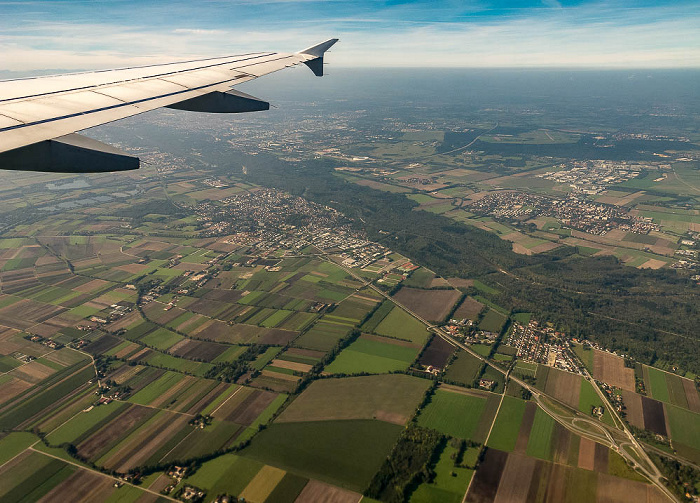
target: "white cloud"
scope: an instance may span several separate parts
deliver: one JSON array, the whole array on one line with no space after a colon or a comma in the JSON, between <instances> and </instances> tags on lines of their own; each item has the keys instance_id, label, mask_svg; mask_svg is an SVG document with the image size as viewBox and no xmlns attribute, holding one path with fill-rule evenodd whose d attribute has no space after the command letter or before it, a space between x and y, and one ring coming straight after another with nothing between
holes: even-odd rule
<instances>
[{"instance_id":1,"label":"white cloud","mask_svg":"<svg viewBox=\"0 0 700 503\"><path fill-rule=\"evenodd\" d=\"M536 15L500 18L458 23L397 23L390 26L382 25L381 19L343 18L320 22L311 20L301 23L279 23L273 26L262 24L254 29L244 26L233 29L210 29L198 27L175 27L156 29L146 26L125 26L101 24L37 23L26 26L0 26L0 70L28 71L47 68L84 69L115 67L197 57L209 57L249 51L276 50L294 51L337 35L341 40L328 58L328 62L336 66L419 67L700 67L700 14L689 10L684 16L669 17L669 9L603 9L597 5L584 9L545 9Z\"/></svg>"}]
</instances>

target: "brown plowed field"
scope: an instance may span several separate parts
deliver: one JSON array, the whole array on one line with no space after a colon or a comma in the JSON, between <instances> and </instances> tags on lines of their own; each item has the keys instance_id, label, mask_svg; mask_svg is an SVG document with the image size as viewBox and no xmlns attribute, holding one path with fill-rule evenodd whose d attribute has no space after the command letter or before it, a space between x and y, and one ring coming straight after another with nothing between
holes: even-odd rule
<instances>
[{"instance_id":1,"label":"brown plowed field","mask_svg":"<svg viewBox=\"0 0 700 503\"><path fill-rule=\"evenodd\" d=\"M700 413L700 396L695 386L694 382L688 379L682 379L682 381L686 396L689 410L694 411L692 412Z\"/></svg>"},{"instance_id":2,"label":"brown plowed field","mask_svg":"<svg viewBox=\"0 0 700 503\"><path fill-rule=\"evenodd\" d=\"M210 362L227 350L229 346L210 342L200 341L185 339L174 346L168 351L177 356L189 359L196 359L208 362Z\"/></svg>"},{"instance_id":3,"label":"brown plowed field","mask_svg":"<svg viewBox=\"0 0 700 503\"><path fill-rule=\"evenodd\" d=\"M318 358L318 359L322 358L325 354L324 352L300 348L290 348L286 350L285 354L291 355L311 357L312 358Z\"/></svg>"},{"instance_id":4,"label":"brown plowed field","mask_svg":"<svg viewBox=\"0 0 700 503\"><path fill-rule=\"evenodd\" d=\"M301 378L301 377L289 374L278 372L272 371L274 370L262 369L261 375L269 378L283 381L294 382L298 382Z\"/></svg>"},{"instance_id":5,"label":"brown plowed field","mask_svg":"<svg viewBox=\"0 0 700 503\"><path fill-rule=\"evenodd\" d=\"M601 473L608 473L609 455L609 449L601 444L597 443L595 444L594 465L594 471Z\"/></svg>"},{"instance_id":6,"label":"brown plowed field","mask_svg":"<svg viewBox=\"0 0 700 503\"><path fill-rule=\"evenodd\" d=\"M79 469L65 480L42 497L38 501L43 503L54 502L69 501L73 503L105 501L114 490L113 486L114 480L109 477L85 470Z\"/></svg>"},{"instance_id":7,"label":"brown plowed field","mask_svg":"<svg viewBox=\"0 0 700 503\"><path fill-rule=\"evenodd\" d=\"M658 492L655 487L651 485L619 478L603 474L599 474L597 484L596 497L597 503L659 503L669 501Z\"/></svg>"},{"instance_id":8,"label":"brown plowed field","mask_svg":"<svg viewBox=\"0 0 700 503\"><path fill-rule=\"evenodd\" d=\"M561 502L566 501L567 483L569 468L561 465L555 465L547 464L546 467L549 468L549 474L546 479L548 482L546 491L545 500L549 502Z\"/></svg>"},{"instance_id":9,"label":"brown plowed field","mask_svg":"<svg viewBox=\"0 0 700 503\"><path fill-rule=\"evenodd\" d=\"M470 279L466 279L454 277L450 277L452 278L448 278L448 280L454 287L459 288L467 288L473 286L474 280Z\"/></svg>"},{"instance_id":10,"label":"brown plowed field","mask_svg":"<svg viewBox=\"0 0 700 503\"><path fill-rule=\"evenodd\" d=\"M77 446L79 454L88 459L95 457L103 450L117 441L124 435L124 433L141 421L155 414L156 410L135 405L103 427L99 431Z\"/></svg>"},{"instance_id":11,"label":"brown plowed field","mask_svg":"<svg viewBox=\"0 0 700 503\"><path fill-rule=\"evenodd\" d=\"M34 384L40 382L55 372L53 368L44 365L36 361L33 361L29 363L13 369L9 374L15 377Z\"/></svg>"},{"instance_id":12,"label":"brown plowed field","mask_svg":"<svg viewBox=\"0 0 700 503\"><path fill-rule=\"evenodd\" d=\"M591 471L593 471L595 466L595 453L597 444L593 441L582 437L580 441L579 454L577 466L580 468Z\"/></svg>"},{"instance_id":13,"label":"brown plowed field","mask_svg":"<svg viewBox=\"0 0 700 503\"><path fill-rule=\"evenodd\" d=\"M144 464L148 459L152 455L161 448L166 441L175 435L183 428L185 428L190 418L189 416L170 414L166 414L163 418L149 428L133 438L125 445L110 459L105 464L107 467L114 468L118 471L125 472L132 468Z\"/></svg>"},{"instance_id":14,"label":"brown plowed field","mask_svg":"<svg viewBox=\"0 0 700 503\"><path fill-rule=\"evenodd\" d=\"M185 376L177 382L177 383L166 390L156 398L149 403L148 405L152 407L163 408L167 408L167 402L171 400L171 398L177 395L197 382L197 378L190 376Z\"/></svg>"},{"instance_id":15,"label":"brown plowed field","mask_svg":"<svg viewBox=\"0 0 700 503\"><path fill-rule=\"evenodd\" d=\"M550 367L545 387L545 392L553 396L557 399L577 409L579 404L579 399L581 384L581 378L579 375L558 370Z\"/></svg>"},{"instance_id":16,"label":"brown plowed field","mask_svg":"<svg viewBox=\"0 0 700 503\"><path fill-rule=\"evenodd\" d=\"M465 319L476 320L484 306L485 305L470 297L465 297L462 303L457 309L452 317L458 320Z\"/></svg>"},{"instance_id":17,"label":"brown plowed field","mask_svg":"<svg viewBox=\"0 0 700 503\"><path fill-rule=\"evenodd\" d=\"M142 319L140 313L137 311L133 311L127 314L116 321L110 324L110 330L114 332L127 327L133 324Z\"/></svg>"},{"instance_id":18,"label":"brown plowed field","mask_svg":"<svg viewBox=\"0 0 700 503\"><path fill-rule=\"evenodd\" d=\"M434 336L429 344L423 352L418 362L422 365L431 366L442 369L446 364L451 355L455 349L454 347L442 338L438 336Z\"/></svg>"},{"instance_id":19,"label":"brown plowed field","mask_svg":"<svg viewBox=\"0 0 700 503\"><path fill-rule=\"evenodd\" d=\"M490 503L494 501L499 488L501 478L505 468L508 457L506 452L488 448L486 451L484 459L473 477L466 499L468 503Z\"/></svg>"},{"instance_id":20,"label":"brown plowed field","mask_svg":"<svg viewBox=\"0 0 700 503\"><path fill-rule=\"evenodd\" d=\"M595 378L606 383L624 390L635 391L635 386L634 369L625 367L623 358L604 351L594 350L593 375Z\"/></svg>"},{"instance_id":21,"label":"brown plowed field","mask_svg":"<svg viewBox=\"0 0 700 503\"><path fill-rule=\"evenodd\" d=\"M147 318L159 324L163 325L167 324L181 315L187 312L183 309L175 307L171 308L166 311L165 309L168 305L158 302L152 302L143 307L144 311Z\"/></svg>"},{"instance_id":22,"label":"brown plowed field","mask_svg":"<svg viewBox=\"0 0 700 503\"><path fill-rule=\"evenodd\" d=\"M514 450L514 452L524 454L526 450L535 415L537 408L536 404L533 402L527 402L516 443Z\"/></svg>"},{"instance_id":23,"label":"brown plowed field","mask_svg":"<svg viewBox=\"0 0 700 503\"><path fill-rule=\"evenodd\" d=\"M666 436L668 436L666 425L666 421L663 404L662 402L647 397L641 396L645 429Z\"/></svg>"},{"instance_id":24,"label":"brown plowed field","mask_svg":"<svg viewBox=\"0 0 700 503\"><path fill-rule=\"evenodd\" d=\"M66 308L60 308L52 305L40 303L29 299L24 299L0 310L0 324L13 328L24 330L37 323L42 322L64 311Z\"/></svg>"},{"instance_id":25,"label":"brown plowed field","mask_svg":"<svg viewBox=\"0 0 700 503\"><path fill-rule=\"evenodd\" d=\"M110 283L104 280L98 279L93 279L81 285L72 288L73 290L81 292L88 293L98 290Z\"/></svg>"},{"instance_id":26,"label":"brown plowed field","mask_svg":"<svg viewBox=\"0 0 700 503\"><path fill-rule=\"evenodd\" d=\"M308 372L312 367L312 365L284 360L276 359L269 364L272 366L279 368L283 368L295 371L302 372Z\"/></svg>"},{"instance_id":27,"label":"brown plowed field","mask_svg":"<svg viewBox=\"0 0 700 503\"><path fill-rule=\"evenodd\" d=\"M242 291L238 290L227 290L213 289L205 294L203 298L234 304L242 297Z\"/></svg>"},{"instance_id":28,"label":"brown plowed field","mask_svg":"<svg viewBox=\"0 0 700 503\"><path fill-rule=\"evenodd\" d=\"M572 436L571 432L556 422L555 427L555 435L553 443L553 462L561 464L568 464L569 460L569 454L572 440ZM573 441L578 441L578 437L573 437Z\"/></svg>"},{"instance_id":29,"label":"brown plowed field","mask_svg":"<svg viewBox=\"0 0 700 503\"><path fill-rule=\"evenodd\" d=\"M626 418L629 422L629 423L638 428L644 429L644 419L642 403L642 396L629 391L622 391L623 402L626 408Z\"/></svg>"},{"instance_id":30,"label":"brown plowed field","mask_svg":"<svg viewBox=\"0 0 700 503\"><path fill-rule=\"evenodd\" d=\"M298 334L298 332L274 328L263 328L256 342L260 344L279 345L285 345L292 341Z\"/></svg>"},{"instance_id":31,"label":"brown plowed field","mask_svg":"<svg viewBox=\"0 0 700 503\"><path fill-rule=\"evenodd\" d=\"M530 486L537 462L535 458L514 454L510 454L507 459L500 482L495 500L495 503L505 503L526 502Z\"/></svg>"},{"instance_id":32,"label":"brown plowed field","mask_svg":"<svg viewBox=\"0 0 700 503\"><path fill-rule=\"evenodd\" d=\"M362 497L360 494L344 489L342 489L313 479L308 482L304 488L294 501L294 503L358 503Z\"/></svg>"},{"instance_id":33,"label":"brown plowed field","mask_svg":"<svg viewBox=\"0 0 700 503\"><path fill-rule=\"evenodd\" d=\"M250 425L275 398L278 394L267 391L255 390L250 394L237 407L222 419L244 425Z\"/></svg>"},{"instance_id":34,"label":"brown plowed field","mask_svg":"<svg viewBox=\"0 0 700 503\"><path fill-rule=\"evenodd\" d=\"M424 290L407 287L404 287L393 297L400 303L426 320L437 321L441 321L446 318L453 306L460 296L460 292L456 290Z\"/></svg>"},{"instance_id":35,"label":"brown plowed field","mask_svg":"<svg viewBox=\"0 0 700 503\"><path fill-rule=\"evenodd\" d=\"M246 343L250 342L258 336L264 329L256 326L240 324L228 325L227 323L217 320L210 320L193 331L191 335L196 337L218 342L239 343Z\"/></svg>"},{"instance_id":36,"label":"brown plowed field","mask_svg":"<svg viewBox=\"0 0 700 503\"><path fill-rule=\"evenodd\" d=\"M192 414L198 414L218 397L226 389L231 385L224 383L219 383L210 391L202 398L188 409L182 411Z\"/></svg>"},{"instance_id":37,"label":"brown plowed field","mask_svg":"<svg viewBox=\"0 0 700 503\"><path fill-rule=\"evenodd\" d=\"M104 335L104 336L92 342L84 347L83 351L87 352L93 355L98 355L103 353L116 346L123 341L117 337L109 335Z\"/></svg>"},{"instance_id":38,"label":"brown plowed field","mask_svg":"<svg viewBox=\"0 0 700 503\"><path fill-rule=\"evenodd\" d=\"M230 307L230 304L214 300L204 299L199 299L194 302L188 305L187 308L188 310L211 317L214 317L217 313L222 311Z\"/></svg>"},{"instance_id":39,"label":"brown plowed field","mask_svg":"<svg viewBox=\"0 0 700 503\"><path fill-rule=\"evenodd\" d=\"M14 378L9 381L4 383L0 387L0 404L3 404L32 386L30 383L23 380L16 378Z\"/></svg>"}]
</instances>

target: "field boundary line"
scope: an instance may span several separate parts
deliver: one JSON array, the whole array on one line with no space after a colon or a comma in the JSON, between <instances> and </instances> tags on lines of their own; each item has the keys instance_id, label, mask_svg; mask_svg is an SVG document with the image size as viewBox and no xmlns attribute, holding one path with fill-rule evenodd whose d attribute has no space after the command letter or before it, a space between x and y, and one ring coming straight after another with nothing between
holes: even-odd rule
<instances>
[{"instance_id":1,"label":"field boundary line","mask_svg":"<svg viewBox=\"0 0 700 503\"><path fill-rule=\"evenodd\" d=\"M498 407L495 413L488 433L483 445L483 449L487 449L486 443L487 444L498 416L501 407L503 402L506 395L506 391L508 382L506 378L506 381L503 394L501 395L501 399ZM462 503L465 503L473 480L476 474L478 467L473 473L462 500Z\"/></svg>"},{"instance_id":2,"label":"field boundary line","mask_svg":"<svg viewBox=\"0 0 700 503\"><path fill-rule=\"evenodd\" d=\"M178 411L147 405L142 404L134 402L130 402L127 400L113 399L114 402L126 403L135 406L148 408L160 411L191 417L196 417L194 414Z\"/></svg>"},{"instance_id":3,"label":"field boundary line","mask_svg":"<svg viewBox=\"0 0 700 503\"><path fill-rule=\"evenodd\" d=\"M156 495L160 498L164 498L175 502L179 501L167 495L162 494L143 487L137 486L120 478L89 468L77 463L61 458L52 454L37 450L30 446L27 450L31 450L40 454L50 457L79 468L102 476L123 484L131 486L145 492Z\"/></svg>"},{"instance_id":4,"label":"field boundary line","mask_svg":"<svg viewBox=\"0 0 700 503\"><path fill-rule=\"evenodd\" d=\"M35 445L36 444L32 444L32 446L30 446L21 451L10 459L8 460L4 463L0 465L0 469L18 457L23 454L27 451L30 450L33 445Z\"/></svg>"},{"instance_id":5,"label":"field boundary line","mask_svg":"<svg viewBox=\"0 0 700 503\"><path fill-rule=\"evenodd\" d=\"M242 389L245 387L240 385L238 389L237 389L225 400L215 409L209 414L209 415L213 416L218 410L232 398Z\"/></svg>"},{"instance_id":6,"label":"field boundary line","mask_svg":"<svg viewBox=\"0 0 700 503\"><path fill-rule=\"evenodd\" d=\"M5 375L17 369L27 365L37 360L37 359L46 357L48 355L53 353L57 351L58 350L51 350L46 353L43 354L28 362L23 362L18 366L8 371L0 373L0 376ZM15 377L18 379L22 380L21 378Z\"/></svg>"}]
</instances>

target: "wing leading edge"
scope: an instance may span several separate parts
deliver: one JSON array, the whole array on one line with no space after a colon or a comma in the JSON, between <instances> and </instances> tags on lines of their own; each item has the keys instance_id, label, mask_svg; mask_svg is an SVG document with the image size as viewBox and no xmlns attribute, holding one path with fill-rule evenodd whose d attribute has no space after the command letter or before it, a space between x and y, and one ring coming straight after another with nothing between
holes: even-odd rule
<instances>
[{"instance_id":1,"label":"wing leading edge","mask_svg":"<svg viewBox=\"0 0 700 503\"><path fill-rule=\"evenodd\" d=\"M296 53L263 52L200 60L84 73L0 81L0 169L79 173L128 170L139 168L138 159L127 155L110 146L74 133L78 131L163 107L211 113L239 113L269 109L269 103L231 88L236 85L291 66L305 64L318 76L323 76L323 55L338 39L331 39Z\"/></svg>"}]
</instances>

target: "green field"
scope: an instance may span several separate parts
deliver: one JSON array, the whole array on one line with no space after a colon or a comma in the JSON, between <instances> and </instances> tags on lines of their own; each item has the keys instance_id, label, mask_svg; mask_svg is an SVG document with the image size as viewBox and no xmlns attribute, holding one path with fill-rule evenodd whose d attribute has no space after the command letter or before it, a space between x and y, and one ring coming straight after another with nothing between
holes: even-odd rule
<instances>
[{"instance_id":1,"label":"green field","mask_svg":"<svg viewBox=\"0 0 700 503\"><path fill-rule=\"evenodd\" d=\"M492 380L495 384L492 390L495 393L503 393L505 385L504 384L504 375L490 365L485 367L483 374L482 372L481 378Z\"/></svg>"},{"instance_id":2,"label":"green field","mask_svg":"<svg viewBox=\"0 0 700 503\"><path fill-rule=\"evenodd\" d=\"M415 491L410 495L409 503L461 503L470 480L473 474L473 470L455 466L454 457L458 450L449 444L444 446L434 469L435 473L435 478L429 483L424 483L417 487Z\"/></svg>"},{"instance_id":3,"label":"green field","mask_svg":"<svg viewBox=\"0 0 700 503\"><path fill-rule=\"evenodd\" d=\"M392 310L394 308L394 304L391 301L385 300L375 311L372 315L362 326L362 330L368 332L374 332L377 327Z\"/></svg>"},{"instance_id":4,"label":"green field","mask_svg":"<svg viewBox=\"0 0 700 503\"><path fill-rule=\"evenodd\" d=\"M182 336L165 328L159 328L140 338L139 342L147 346L151 346L157 349L165 350L173 346L182 340Z\"/></svg>"},{"instance_id":5,"label":"green field","mask_svg":"<svg viewBox=\"0 0 700 503\"><path fill-rule=\"evenodd\" d=\"M403 282L405 286L421 288L428 288L432 280L435 276L434 272L422 267L412 272L410 276Z\"/></svg>"},{"instance_id":6,"label":"green field","mask_svg":"<svg viewBox=\"0 0 700 503\"><path fill-rule=\"evenodd\" d=\"M383 319L376 328L375 332L379 334L409 341L418 344L424 344L428 336L428 332L422 323L401 309L396 307Z\"/></svg>"},{"instance_id":7,"label":"green field","mask_svg":"<svg viewBox=\"0 0 700 503\"><path fill-rule=\"evenodd\" d=\"M221 493L227 493L235 495L239 495L264 465L258 461L233 454L226 454L209 461L205 462L195 473L187 478L185 482L207 490L210 495L215 495Z\"/></svg>"},{"instance_id":8,"label":"green field","mask_svg":"<svg viewBox=\"0 0 700 503\"><path fill-rule=\"evenodd\" d=\"M501 333L500 332L506 320L506 316L490 308L479 323L477 327L481 330L497 333Z\"/></svg>"},{"instance_id":9,"label":"green field","mask_svg":"<svg viewBox=\"0 0 700 503\"><path fill-rule=\"evenodd\" d=\"M513 368L513 372L521 374L525 376L535 377L537 372L538 365L535 363L526 362L518 360Z\"/></svg>"},{"instance_id":10,"label":"green field","mask_svg":"<svg viewBox=\"0 0 700 503\"><path fill-rule=\"evenodd\" d=\"M0 466L1 466L39 440L37 436L28 432L10 432L1 437L0 438Z\"/></svg>"},{"instance_id":11,"label":"green field","mask_svg":"<svg viewBox=\"0 0 700 503\"><path fill-rule=\"evenodd\" d=\"M174 372L166 371L163 375L129 398L129 402L138 404L147 405L159 397L181 380L184 376L181 374Z\"/></svg>"},{"instance_id":12,"label":"green field","mask_svg":"<svg viewBox=\"0 0 700 503\"><path fill-rule=\"evenodd\" d=\"M383 373L406 369L410 363L414 361L420 349L413 347L400 346L392 343L390 339L385 342L364 337L360 337L337 356L333 362L324 369L327 372L336 374L340 373L349 374L365 372L370 373Z\"/></svg>"},{"instance_id":13,"label":"green field","mask_svg":"<svg viewBox=\"0 0 700 503\"><path fill-rule=\"evenodd\" d=\"M490 435L486 445L493 448L509 452L514 449L519 432L526 405L525 401L508 396L504 396L503 400Z\"/></svg>"},{"instance_id":14,"label":"green field","mask_svg":"<svg viewBox=\"0 0 700 503\"><path fill-rule=\"evenodd\" d=\"M592 372L593 368L593 359L594 351L587 346L580 344L573 344L573 348L575 353L581 360L587 369Z\"/></svg>"},{"instance_id":15,"label":"green field","mask_svg":"<svg viewBox=\"0 0 700 503\"><path fill-rule=\"evenodd\" d=\"M324 351L328 351L334 347L338 341L348 335L353 327L347 325L327 323L320 319L306 332L300 337L294 341L294 346L315 350Z\"/></svg>"},{"instance_id":16,"label":"green field","mask_svg":"<svg viewBox=\"0 0 700 503\"><path fill-rule=\"evenodd\" d=\"M241 451L242 455L295 473L306 477L313 478L356 491L364 490L391 450L403 428L399 426L380 421L370 420L348 420L273 424L255 437L250 446Z\"/></svg>"},{"instance_id":17,"label":"green field","mask_svg":"<svg viewBox=\"0 0 700 503\"><path fill-rule=\"evenodd\" d=\"M88 412L82 412L68 421L52 432L46 437L50 444L57 445L64 443L70 443L82 435L118 414L129 405L121 402L111 402L111 403L95 407Z\"/></svg>"},{"instance_id":18,"label":"green field","mask_svg":"<svg viewBox=\"0 0 700 503\"><path fill-rule=\"evenodd\" d=\"M391 422L405 424L412 416L422 399L430 384L428 380L402 374L381 375L323 379L312 382L283 412L275 422L283 422L358 419L384 419Z\"/></svg>"},{"instance_id":19,"label":"green field","mask_svg":"<svg viewBox=\"0 0 700 503\"><path fill-rule=\"evenodd\" d=\"M456 358L448 367L445 374L445 378L450 381L453 381L465 385L472 385L480 373L484 363L480 360L468 353L463 351L458 353Z\"/></svg>"},{"instance_id":20,"label":"green field","mask_svg":"<svg viewBox=\"0 0 700 503\"><path fill-rule=\"evenodd\" d=\"M670 399L668 387L666 379L667 373L652 367L647 367L648 371L651 396L657 400L665 402L670 402Z\"/></svg>"},{"instance_id":21,"label":"green field","mask_svg":"<svg viewBox=\"0 0 700 503\"><path fill-rule=\"evenodd\" d=\"M590 416L592 407L598 407L602 405L602 402L600 398L590 382L585 379L581 379L581 385L579 399L579 410ZM605 410L602 419L606 424L613 425L614 423L609 411Z\"/></svg>"},{"instance_id":22,"label":"green field","mask_svg":"<svg viewBox=\"0 0 700 503\"><path fill-rule=\"evenodd\" d=\"M418 420L419 425L434 429L446 435L466 439L471 439L478 426L483 414L488 399L438 389L431 398L430 402L420 413Z\"/></svg>"},{"instance_id":23,"label":"green field","mask_svg":"<svg viewBox=\"0 0 700 503\"><path fill-rule=\"evenodd\" d=\"M61 461L44 455L34 451L19 464L14 465L4 472L0 481L0 501L6 502L37 501L48 492L75 472L77 468Z\"/></svg>"},{"instance_id":24,"label":"green field","mask_svg":"<svg viewBox=\"0 0 700 503\"><path fill-rule=\"evenodd\" d=\"M552 437L554 430L555 423L554 419L538 407L536 410L533 424L531 429L526 451L528 456L552 461Z\"/></svg>"},{"instance_id":25,"label":"green field","mask_svg":"<svg viewBox=\"0 0 700 503\"><path fill-rule=\"evenodd\" d=\"M700 451L700 414L694 413L686 409L672 405L666 404L665 409L667 413L671 437L674 442L678 442L688 446L696 450Z\"/></svg>"}]
</instances>

